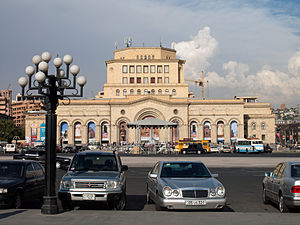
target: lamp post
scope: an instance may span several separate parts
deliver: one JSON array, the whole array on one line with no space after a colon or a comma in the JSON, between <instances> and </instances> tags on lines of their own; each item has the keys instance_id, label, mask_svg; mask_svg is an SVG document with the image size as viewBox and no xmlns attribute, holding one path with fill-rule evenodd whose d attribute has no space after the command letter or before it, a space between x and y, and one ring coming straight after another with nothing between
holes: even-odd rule
<instances>
[{"instance_id":1,"label":"lamp post","mask_svg":"<svg viewBox=\"0 0 300 225\"><path fill-rule=\"evenodd\" d=\"M54 58L53 63L56 68L56 75L50 75L48 71L49 67L48 63L51 59L51 54L48 52L43 52L41 56L35 55L32 60L36 67L30 66L26 67L25 71L28 76L28 80L26 77L20 77L18 81L19 84L22 88L22 98L25 99L33 100L37 98L41 100L46 111L46 156L45 166L46 184L41 211L42 214L57 214L58 212L57 200L55 183L56 181L56 133L57 119L56 110L60 100L64 99L68 99L70 104L70 97L83 97L83 87L86 83L86 78L83 76L76 77L80 71L79 66L75 65L70 66L73 60L72 55L65 55L62 59L57 56ZM64 62L66 66L66 71L60 68ZM77 89L76 82L77 77L77 83L80 88L80 93ZM28 85L26 92L24 88ZM31 78L35 74L35 79Z\"/></svg>"}]
</instances>

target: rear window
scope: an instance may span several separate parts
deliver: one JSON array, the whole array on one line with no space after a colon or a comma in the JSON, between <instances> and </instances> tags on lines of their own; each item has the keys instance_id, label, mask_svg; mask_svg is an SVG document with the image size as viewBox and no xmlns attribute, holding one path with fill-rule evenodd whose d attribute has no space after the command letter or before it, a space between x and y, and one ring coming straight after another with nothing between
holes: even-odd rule
<instances>
[{"instance_id":1,"label":"rear window","mask_svg":"<svg viewBox=\"0 0 300 225\"><path fill-rule=\"evenodd\" d=\"M86 170L103 171L118 171L118 167L117 162L115 155L104 155L94 154L91 154L87 155L75 155L71 165L70 168L71 171L82 171Z\"/></svg>"},{"instance_id":2,"label":"rear window","mask_svg":"<svg viewBox=\"0 0 300 225\"><path fill-rule=\"evenodd\" d=\"M19 163L8 163L2 162L4 163L0 163L0 177L21 177L23 172L23 165Z\"/></svg>"},{"instance_id":3,"label":"rear window","mask_svg":"<svg viewBox=\"0 0 300 225\"><path fill-rule=\"evenodd\" d=\"M291 168L291 176L294 177L300 177L300 165L292 165Z\"/></svg>"},{"instance_id":4,"label":"rear window","mask_svg":"<svg viewBox=\"0 0 300 225\"><path fill-rule=\"evenodd\" d=\"M162 169L161 173L161 177L170 178L204 178L211 177L211 176L207 168L201 163L164 163Z\"/></svg>"}]
</instances>

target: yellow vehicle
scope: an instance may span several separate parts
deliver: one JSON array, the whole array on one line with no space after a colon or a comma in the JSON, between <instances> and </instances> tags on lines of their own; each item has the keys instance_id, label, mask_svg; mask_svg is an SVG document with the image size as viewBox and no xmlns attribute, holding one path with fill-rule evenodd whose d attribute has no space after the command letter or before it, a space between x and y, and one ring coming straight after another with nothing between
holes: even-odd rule
<instances>
[{"instance_id":1,"label":"yellow vehicle","mask_svg":"<svg viewBox=\"0 0 300 225\"><path fill-rule=\"evenodd\" d=\"M210 152L210 148L209 141L205 140L196 140L186 139L182 139L184 140L179 140L175 142L175 149L178 153L182 153L181 152L183 148L189 148L187 147L191 144L198 144L198 143L202 144L203 148L206 149L207 152Z\"/></svg>"}]
</instances>

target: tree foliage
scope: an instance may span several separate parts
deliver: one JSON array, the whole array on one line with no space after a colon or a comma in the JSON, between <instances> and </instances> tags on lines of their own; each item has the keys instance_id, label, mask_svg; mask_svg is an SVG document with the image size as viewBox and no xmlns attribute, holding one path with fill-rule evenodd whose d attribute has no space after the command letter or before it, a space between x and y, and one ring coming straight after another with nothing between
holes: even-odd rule
<instances>
[{"instance_id":1,"label":"tree foliage","mask_svg":"<svg viewBox=\"0 0 300 225\"><path fill-rule=\"evenodd\" d=\"M7 119L0 119L0 140L3 141L7 141L8 143L12 143L11 142L15 136L19 136L19 137L22 141L25 137L25 131L24 127L18 127L14 124L13 120Z\"/></svg>"}]
</instances>

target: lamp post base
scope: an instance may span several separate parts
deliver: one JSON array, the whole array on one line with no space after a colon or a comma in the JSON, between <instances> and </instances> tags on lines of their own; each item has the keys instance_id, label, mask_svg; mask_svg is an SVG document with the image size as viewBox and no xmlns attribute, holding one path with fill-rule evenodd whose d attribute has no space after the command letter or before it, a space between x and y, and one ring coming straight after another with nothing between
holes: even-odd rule
<instances>
[{"instance_id":1,"label":"lamp post base","mask_svg":"<svg viewBox=\"0 0 300 225\"><path fill-rule=\"evenodd\" d=\"M41 213L44 214L58 214L58 212L57 197L55 196L44 196L43 199L43 204L41 209Z\"/></svg>"}]
</instances>

